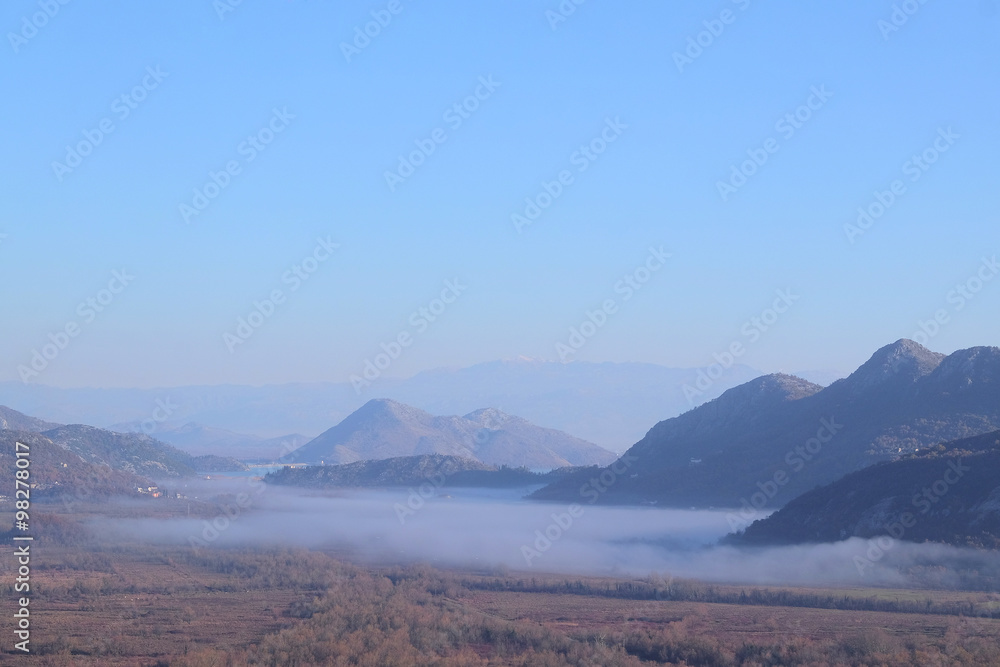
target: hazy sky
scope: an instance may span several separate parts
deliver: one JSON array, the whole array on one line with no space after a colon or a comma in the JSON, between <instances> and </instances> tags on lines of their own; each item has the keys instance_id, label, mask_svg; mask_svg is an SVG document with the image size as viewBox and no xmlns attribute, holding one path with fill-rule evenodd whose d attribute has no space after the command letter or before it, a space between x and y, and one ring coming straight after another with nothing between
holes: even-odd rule
<instances>
[{"instance_id":1,"label":"hazy sky","mask_svg":"<svg viewBox=\"0 0 1000 667\"><path fill-rule=\"evenodd\" d=\"M999 343L1000 280L976 283L997 271L981 262L998 252L1000 12L994 0L844 3L746 0L706 2L372 2L187 0L155 3L9 0L0 7L3 213L0 222L3 325L0 330L0 380L17 380L36 350L50 357L28 381L61 385L129 386L346 380L401 336L408 344L383 372L395 376L513 356L705 366L736 341L745 344L740 361L763 370L854 369L879 346L918 333L921 319L944 322L926 344L939 351ZM276 289L282 298L257 329L237 328ZM750 322L778 300L776 290L791 291L767 331ZM852 232L859 206L877 212L886 211Z\"/></svg>"}]
</instances>

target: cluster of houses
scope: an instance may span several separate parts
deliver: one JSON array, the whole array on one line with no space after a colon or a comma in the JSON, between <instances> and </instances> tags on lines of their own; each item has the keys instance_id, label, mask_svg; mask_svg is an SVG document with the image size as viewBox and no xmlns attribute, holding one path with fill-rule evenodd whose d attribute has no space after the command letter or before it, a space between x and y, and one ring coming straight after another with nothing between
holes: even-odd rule
<instances>
[{"instance_id":1,"label":"cluster of houses","mask_svg":"<svg viewBox=\"0 0 1000 667\"><path fill-rule=\"evenodd\" d=\"M148 495L154 498L169 497L173 497L177 499L185 499L188 497L178 492L171 494L164 490L160 490L157 486L151 486L147 487L136 487L137 493L141 494Z\"/></svg>"}]
</instances>

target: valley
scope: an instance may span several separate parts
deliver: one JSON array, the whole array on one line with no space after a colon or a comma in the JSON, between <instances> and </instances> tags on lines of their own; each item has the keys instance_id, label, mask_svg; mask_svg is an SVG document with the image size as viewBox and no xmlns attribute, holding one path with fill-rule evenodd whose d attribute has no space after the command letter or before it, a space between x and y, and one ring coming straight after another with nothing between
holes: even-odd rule
<instances>
[{"instance_id":1,"label":"valley","mask_svg":"<svg viewBox=\"0 0 1000 667\"><path fill-rule=\"evenodd\" d=\"M577 577L509 571L441 570L424 565L372 567L335 552L297 549L223 549L197 553L188 548L77 538L77 542L39 542L37 565L41 583L33 594L36 662L43 665L168 665L181 667L308 664L439 665L639 665L651 662L716 667L742 665L807 665L822 661L891 665L930 664L941 659L956 665L992 665L1000 654L1000 601L995 594L919 590L779 588L700 584L681 580ZM9 547L0 547L0 563L10 563Z\"/></svg>"},{"instance_id":2,"label":"valley","mask_svg":"<svg viewBox=\"0 0 1000 667\"><path fill-rule=\"evenodd\" d=\"M276 456L259 458L264 440L201 424L174 431L179 444L201 451L201 436L244 458L189 452L144 433L54 423L0 407L0 461L21 441L31 449L31 628L42 664L149 665L277 664L636 665L647 663L700 665L923 664L944 659L959 665L993 665L1000 640L1000 503L996 502L1000 447L996 348L973 348L944 358L907 340L882 348L854 374L825 388L789 375L762 375L685 414L660 422L623 455L489 407L458 416L439 416L387 399L373 399L315 438L281 438ZM0 571L12 574L14 546L0 547ZM1 493L0 508L13 522L13 488Z\"/></svg>"}]
</instances>

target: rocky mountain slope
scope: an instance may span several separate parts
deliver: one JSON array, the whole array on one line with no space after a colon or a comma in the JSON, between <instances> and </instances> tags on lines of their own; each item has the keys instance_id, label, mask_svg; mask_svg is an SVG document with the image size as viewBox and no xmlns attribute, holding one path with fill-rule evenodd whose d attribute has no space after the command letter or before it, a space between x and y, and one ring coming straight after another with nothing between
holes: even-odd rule
<instances>
[{"instance_id":1,"label":"rocky mountain slope","mask_svg":"<svg viewBox=\"0 0 1000 667\"><path fill-rule=\"evenodd\" d=\"M91 500L121 495L136 496L138 487L145 488L154 484L150 480L126 471L88 462L42 435L34 432L6 429L0 431L0 468L10 474L0 475L0 494L14 499L17 442L27 445L30 462L28 483L36 485L31 490L31 500L62 500L64 510L72 509L77 500Z\"/></svg>"},{"instance_id":2,"label":"rocky mountain slope","mask_svg":"<svg viewBox=\"0 0 1000 667\"><path fill-rule=\"evenodd\" d=\"M247 470L246 466L238 460L211 455L201 456L192 456L144 434L120 433L85 425L57 425L29 416L0 405L0 434L4 431L32 432L43 434L48 441L76 454L87 462L150 477L171 477L192 475L196 472L221 472Z\"/></svg>"},{"instance_id":3,"label":"rocky mountain slope","mask_svg":"<svg viewBox=\"0 0 1000 667\"><path fill-rule=\"evenodd\" d=\"M188 476L200 472L219 472L247 470L246 466L237 460L214 456L195 457L144 434L120 433L85 425L67 425L41 433L56 444L76 454L89 463L106 465L118 470L124 470L138 475L156 478Z\"/></svg>"},{"instance_id":4,"label":"rocky mountain slope","mask_svg":"<svg viewBox=\"0 0 1000 667\"><path fill-rule=\"evenodd\" d=\"M48 422L28 416L10 408L0 405L0 431L5 430L15 430L35 432L40 432L58 427L59 424Z\"/></svg>"},{"instance_id":5,"label":"rocky mountain slope","mask_svg":"<svg viewBox=\"0 0 1000 667\"><path fill-rule=\"evenodd\" d=\"M725 392L721 397L675 418L658 423L624 455L607 477L596 503L653 503L673 506L778 507L806 491L874 463L893 459L943 441L985 433L1000 428L1000 347L976 347L945 356L931 352L910 340L900 340L879 350L853 374L825 388L788 375L767 375ZM564 480L536 492L535 499L579 501L584 476Z\"/></svg>"},{"instance_id":6,"label":"rocky mountain slope","mask_svg":"<svg viewBox=\"0 0 1000 667\"><path fill-rule=\"evenodd\" d=\"M870 538L883 535L914 542L932 541L964 546L1000 548L1000 430L988 434L936 446L900 460L880 463L848 475L833 483L803 494L769 517L755 522L744 531L728 538L731 544L762 545L838 541L853 537Z\"/></svg>"}]
</instances>

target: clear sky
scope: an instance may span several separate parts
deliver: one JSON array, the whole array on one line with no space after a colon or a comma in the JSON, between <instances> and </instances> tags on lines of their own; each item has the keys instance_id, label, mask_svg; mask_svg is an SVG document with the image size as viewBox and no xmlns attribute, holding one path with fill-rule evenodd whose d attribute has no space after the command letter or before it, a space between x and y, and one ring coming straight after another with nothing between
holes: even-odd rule
<instances>
[{"instance_id":1,"label":"clear sky","mask_svg":"<svg viewBox=\"0 0 1000 667\"><path fill-rule=\"evenodd\" d=\"M987 260L1000 251L998 226L1000 137L1000 12L995 0L830 3L814 1L631 2L539 0L491 3L277 1L75 2L9 0L0 7L1 182L0 249L0 380L17 380L39 350L32 382L68 386L131 386L348 380L401 334L408 343L383 371L388 377L515 356L704 366L736 342L745 344L739 361L764 370L853 369L881 345L920 332L919 321L940 319L926 345L940 351L1000 343L1000 284ZM270 294L282 290L270 317L251 314ZM860 206L878 213L885 212L851 231ZM777 289L792 293L772 318ZM261 324L241 331L239 317Z\"/></svg>"}]
</instances>

